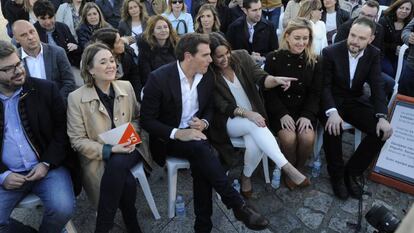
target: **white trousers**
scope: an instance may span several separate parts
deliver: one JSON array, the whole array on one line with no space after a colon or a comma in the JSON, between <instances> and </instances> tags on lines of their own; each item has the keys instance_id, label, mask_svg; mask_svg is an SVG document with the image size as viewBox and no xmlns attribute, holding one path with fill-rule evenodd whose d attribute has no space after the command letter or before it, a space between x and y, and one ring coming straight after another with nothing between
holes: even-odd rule
<instances>
[{"instance_id":1,"label":"white trousers","mask_svg":"<svg viewBox=\"0 0 414 233\"><path fill-rule=\"evenodd\" d=\"M275 138L271 132L267 127L259 127L253 122L246 118L236 117L234 118L229 118L227 121L227 131L230 138L243 137L246 148L244 158L244 168L243 172L246 177L250 177L257 166L262 159L263 153L269 157L280 168L287 164L288 162L284 155L282 153Z\"/></svg>"}]
</instances>

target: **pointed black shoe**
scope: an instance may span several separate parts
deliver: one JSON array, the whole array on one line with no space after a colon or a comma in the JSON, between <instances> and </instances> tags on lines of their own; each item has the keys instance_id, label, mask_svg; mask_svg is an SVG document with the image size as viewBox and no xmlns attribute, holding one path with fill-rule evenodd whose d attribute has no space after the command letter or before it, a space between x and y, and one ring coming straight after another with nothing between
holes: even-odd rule
<instances>
[{"instance_id":1,"label":"pointed black shoe","mask_svg":"<svg viewBox=\"0 0 414 233\"><path fill-rule=\"evenodd\" d=\"M332 179L331 177L331 183L335 196L342 200L347 200L349 196L349 194L343 178L336 179Z\"/></svg>"},{"instance_id":2,"label":"pointed black shoe","mask_svg":"<svg viewBox=\"0 0 414 233\"><path fill-rule=\"evenodd\" d=\"M246 227L252 230L261 230L266 229L269 224L269 221L262 215L256 211L251 207L245 204L240 208L236 209L233 209L233 212L236 219L244 223Z\"/></svg>"},{"instance_id":3,"label":"pointed black shoe","mask_svg":"<svg viewBox=\"0 0 414 233\"><path fill-rule=\"evenodd\" d=\"M348 191L348 192L352 198L359 199L361 198L364 192L363 187L363 176L359 176L347 175L346 173L345 178L345 184Z\"/></svg>"}]
</instances>

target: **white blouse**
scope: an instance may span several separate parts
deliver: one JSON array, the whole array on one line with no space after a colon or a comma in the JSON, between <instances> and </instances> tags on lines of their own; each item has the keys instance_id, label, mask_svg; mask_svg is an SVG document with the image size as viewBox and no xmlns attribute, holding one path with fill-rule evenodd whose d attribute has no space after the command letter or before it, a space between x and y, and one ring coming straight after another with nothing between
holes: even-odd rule
<instances>
[{"instance_id":1,"label":"white blouse","mask_svg":"<svg viewBox=\"0 0 414 233\"><path fill-rule=\"evenodd\" d=\"M328 46L327 38L326 35L327 31L326 30L325 24L324 22L319 20L315 23L311 22L313 26L313 47L315 54L320 55L322 51L322 49Z\"/></svg>"},{"instance_id":2,"label":"white blouse","mask_svg":"<svg viewBox=\"0 0 414 233\"><path fill-rule=\"evenodd\" d=\"M181 12L178 18L176 18L172 12L170 13L163 13L162 15L168 19L171 22L172 26L176 31L178 35L182 35L186 33L193 33L194 31L193 19L191 15L191 14L185 12ZM186 27L187 27L187 31L185 31L185 27L183 23L185 23Z\"/></svg>"},{"instance_id":3,"label":"white blouse","mask_svg":"<svg viewBox=\"0 0 414 233\"><path fill-rule=\"evenodd\" d=\"M222 77L226 82L233 96L236 101L237 106L241 107L250 111L252 110L252 107L248 97L236 75L234 75L234 82L232 82L228 80L223 76Z\"/></svg>"}]
</instances>

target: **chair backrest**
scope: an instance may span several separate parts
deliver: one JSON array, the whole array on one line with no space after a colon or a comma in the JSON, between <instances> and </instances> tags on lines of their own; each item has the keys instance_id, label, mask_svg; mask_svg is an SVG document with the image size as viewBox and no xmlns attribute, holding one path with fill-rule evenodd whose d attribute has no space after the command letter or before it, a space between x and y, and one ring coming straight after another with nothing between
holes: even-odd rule
<instances>
[{"instance_id":1,"label":"chair backrest","mask_svg":"<svg viewBox=\"0 0 414 233\"><path fill-rule=\"evenodd\" d=\"M400 49L398 59L397 72L396 70L395 83L393 93L388 105L389 110L390 109L395 98L398 93L398 85L401 74L404 61L404 56L406 51L409 47L408 45L404 44L400 47Z\"/></svg>"},{"instance_id":2,"label":"chair backrest","mask_svg":"<svg viewBox=\"0 0 414 233\"><path fill-rule=\"evenodd\" d=\"M332 36L332 44L336 43L335 42L335 38L337 34L336 31Z\"/></svg>"}]
</instances>

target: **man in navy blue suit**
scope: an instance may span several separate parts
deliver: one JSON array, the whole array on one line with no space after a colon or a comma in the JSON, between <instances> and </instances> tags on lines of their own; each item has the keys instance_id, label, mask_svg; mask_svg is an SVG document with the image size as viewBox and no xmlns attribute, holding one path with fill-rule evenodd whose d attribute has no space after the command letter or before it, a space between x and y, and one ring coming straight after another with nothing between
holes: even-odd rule
<instances>
[{"instance_id":1,"label":"man in navy blue suit","mask_svg":"<svg viewBox=\"0 0 414 233\"><path fill-rule=\"evenodd\" d=\"M194 205L196 218L194 227L196 232L210 232L212 228L211 216L212 212L212 187L220 194L225 205L233 210L236 218L241 221L249 228L257 230L266 228L269 221L250 207L246 205L238 192L232 188L223 168L219 161L217 153L212 147L205 136L204 132L208 127L213 114L213 104L211 96L214 88L214 77L208 69L211 60L208 35L194 34L187 34L180 39L176 49L176 56L178 61L165 65L154 71L150 74L145 87L141 110L142 127L150 134L151 150L155 160L162 166L164 162L166 154L187 159L190 163L193 179Z\"/></svg>"}]
</instances>

